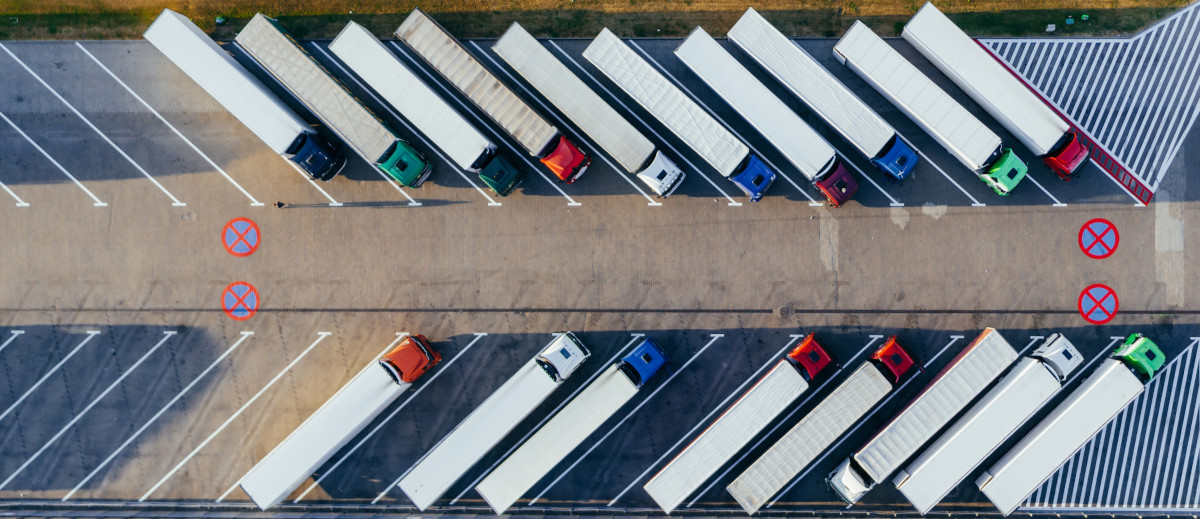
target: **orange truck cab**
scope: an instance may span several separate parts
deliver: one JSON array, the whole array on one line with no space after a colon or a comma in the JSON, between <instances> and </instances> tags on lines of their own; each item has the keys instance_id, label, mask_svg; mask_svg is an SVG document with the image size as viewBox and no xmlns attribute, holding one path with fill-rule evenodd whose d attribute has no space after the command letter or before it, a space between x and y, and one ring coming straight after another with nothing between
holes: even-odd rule
<instances>
[{"instance_id":1,"label":"orange truck cab","mask_svg":"<svg viewBox=\"0 0 1200 519\"><path fill-rule=\"evenodd\" d=\"M399 383L413 383L422 375L442 360L440 354L433 349L426 338L421 335L414 335L406 338L395 348L381 358L379 362L392 377Z\"/></svg>"},{"instance_id":2,"label":"orange truck cab","mask_svg":"<svg viewBox=\"0 0 1200 519\"><path fill-rule=\"evenodd\" d=\"M584 153L565 136L559 135L557 139L552 140L551 142L539 157L542 163L560 180L570 184L574 183L586 170L591 162L591 158Z\"/></svg>"}]
</instances>

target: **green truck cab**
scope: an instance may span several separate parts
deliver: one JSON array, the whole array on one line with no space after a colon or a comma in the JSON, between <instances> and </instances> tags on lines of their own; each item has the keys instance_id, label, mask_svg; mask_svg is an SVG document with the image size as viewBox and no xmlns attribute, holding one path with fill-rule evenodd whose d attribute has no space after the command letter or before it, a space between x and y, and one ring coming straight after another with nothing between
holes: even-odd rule
<instances>
[{"instance_id":1,"label":"green truck cab","mask_svg":"<svg viewBox=\"0 0 1200 519\"><path fill-rule=\"evenodd\" d=\"M1000 154L991 164L984 173L979 174L980 178L994 190L998 195L1006 196L1026 177L1028 166L1009 148L1002 148Z\"/></svg>"},{"instance_id":2,"label":"green truck cab","mask_svg":"<svg viewBox=\"0 0 1200 519\"><path fill-rule=\"evenodd\" d=\"M523 171L515 167L503 157L493 152L486 156L487 161L478 171L478 178L491 190L499 196L506 196L512 193L523 180L525 176Z\"/></svg>"},{"instance_id":3,"label":"green truck cab","mask_svg":"<svg viewBox=\"0 0 1200 519\"><path fill-rule=\"evenodd\" d=\"M406 142L397 139L385 154L381 162L376 163L376 167L405 187L415 188L420 186L429 176L432 171L432 164L419 152Z\"/></svg>"},{"instance_id":4,"label":"green truck cab","mask_svg":"<svg viewBox=\"0 0 1200 519\"><path fill-rule=\"evenodd\" d=\"M1113 356L1121 359L1130 369L1143 378L1144 383L1151 380L1155 372L1162 367L1167 358L1155 343L1140 333L1134 333L1127 338L1124 343L1117 348Z\"/></svg>"}]
</instances>

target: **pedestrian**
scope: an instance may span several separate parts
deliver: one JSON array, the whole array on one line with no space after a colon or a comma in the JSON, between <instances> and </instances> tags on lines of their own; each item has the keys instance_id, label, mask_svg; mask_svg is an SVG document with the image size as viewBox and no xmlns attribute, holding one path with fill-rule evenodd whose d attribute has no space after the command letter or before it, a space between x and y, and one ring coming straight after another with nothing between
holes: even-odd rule
<instances>
[{"instance_id":1,"label":"pedestrian","mask_svg":"<svg viewBox=\"0 0 1200 519\"><path fill-rule=\"evenodd\" d=\"M281 201L277 201L275 204L276 207L281 209L289 206L290 205L286 203Z\"/></svg>"}]
</instances>

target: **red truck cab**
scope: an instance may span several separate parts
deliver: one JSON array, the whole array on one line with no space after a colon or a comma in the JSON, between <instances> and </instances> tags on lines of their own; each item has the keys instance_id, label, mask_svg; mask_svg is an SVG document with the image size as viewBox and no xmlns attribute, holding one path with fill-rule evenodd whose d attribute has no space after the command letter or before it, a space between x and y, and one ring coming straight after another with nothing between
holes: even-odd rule
<instances>
[{"instance_id":1,"label":"red truck cab","mask_svg":"<svg viewBox=\"0 0 1200 519\"><path fill-rule=\"evenodd\" d=\"M807 381L811 382L828 366L833 364L831 356L820 345L815 339L815 333L810 333L786 356L789 360L801 373Z\"/></svg>"},{"instance_id":2,"label":"red truck cab","mask_svg":"<svg viewBox=\"0 0 1200 519\"><path fill-rule=\"evenodd\" d=\"M833 166L828 174L814 182L815 185L833 207L840 207L854 195L858 189L858 183L840 158L835 157Z\"/></svg>"},{"instance_id":3,"label":"red truck cab","mask_svg":"<svg viewBox=\"0 0 1200 519\"><path fill-rule=\"evenodd\" d=\"M1063 180L1070 180L1078 175L1079 169L1087 159L1090 151L1083 143L1076 130L1067 132L1052 152L1042 158L1042 161Z\"/></svg>"},{"instance_id":4,"label":"red truck cab","mask_svg":"<svg viewBox=\"0 0 1200 519\"><path fill-rule=\"evenodd\" d=\"M877 362L885 368L887 372L891 374L893 384L898 384L901 380L905 378L915 365L914 359L898 344L896 336L891 336L887 340L876 352L872 354L871 359Z\"/></svg>"},{"instance_id":5,"label":"red truck cab","mask_svg":"<svg viewBox=\"0 0 1200 519\"><path fill-rule=\"evenodd\" d=\"M394 349L382 357L379 361L397 383L413 383L422 375L442 360L440 354L433 349L426 338L421 335L414 335L406 338Z\"/></svg>"},{"instance_id":6,"label":"red truck cab","mask_svg":"<svg viewBox=\"0 0 1200 519\"><path fill-rule=\"evenodd\" d=\"M541 162L560 180L570 184L575 182L581 176L591 163L591 159L569 140L565 136L559 135L557 141L548 146L549 152L541 157Z\"/></svg>"}]
</instances>

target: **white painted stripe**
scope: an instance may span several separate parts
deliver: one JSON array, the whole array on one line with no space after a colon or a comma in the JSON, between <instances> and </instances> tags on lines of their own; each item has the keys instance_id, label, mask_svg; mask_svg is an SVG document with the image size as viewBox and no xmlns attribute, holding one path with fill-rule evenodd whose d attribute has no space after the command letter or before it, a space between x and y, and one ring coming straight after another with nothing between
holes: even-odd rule
<instances>
[{"instance_id":1,"label":"white painted stripe","mask_svg":"<svg viewBox=\"0 0 1200 519\"><path fill-rule=\"evenodd\" d=\"M29 207L29 204L21 199L18 195L9 188L2 182L0 182L0 189L2 189L12 197L16 200L16 207Z\"/></svg>"},{"instance_id":2,"label":"white painted stripe","mask_svg":"<svg viewBox=\"0 0 1200 519\"><path fill-rule=\"evenodd\" d=\"M1180 495L1183 502L1192 507L1200 506L1200 495L1192 493L1196 488L1197 472L1200 468L1200 457L1189 455L1190 461L1187 469L1184 473L1186 477L1187 487ZM1200 435L1200 405L1197 405L1195 400L1191 400L1194 410L1192 414L1193 427L1192 432L1189 436L1187 448L1183 451L1190 454L1194 452L1196 437ZM1200 379L1200 359L1195 364L1193 371L1195 380ZM1200 338L1193 337L1192 341L1198 341ZM1197 386L1194 382L1193 389Z\"/></svg>"},{"instance_id":3,"label":"white painted stripe","mask_svg":"<svg viewBox=\"0 0 1200 519\"><path fill-rule=\"evenodd\" d=\"M1169 117L1165 117L1162 111L1166 108L1170 111L1179 106L1181 94L1186 87L1194 85L1194 82L1182 81L1180 65L1186 61L1190 64L1195 64L1195 60L1184 60L1183 56L1193 57L1195 47L1200 38L1189 38L1190 42L1186 41L1179 47L1185 47L1177 50L1178 54L1170 55L1168 67L1158 79L1158 88L1150 98L1153 102L1146 112L1147 116L1143 131L1134 136L1128 156L1134 157L1132 167L1138 172L1146 171L1145 156L1144 151L1147 144L1162 142L1157 138L1162 136L1163 126L1169 118L1172 123L1165 127L1170 128L1178 126L1178 122ZM1185 31L1195 34L1196 26L1194 18Z\"/></svg>"},{"instance_id":4,"label":"white painted stripe","mask_svg":"<svg viewBox=\"0 0 1200 519\"><path fill-rule=\"evenodd\" d=\"M81 342L40 378L24 393L2 413L0 413L0 420L2 420L8 415L60 368L84 346L96 336L100 334L100 331L89 330L85 339Z\"/></svg>"},{"instance_id":5,"label":"white painted stripe","mask_svg":"<svg viewBox=\"0 0 1200 519\"><path fill-rule=\"evenodd\" d=\"M1136 99L1140 99L1141 95L1145 89L1145 82L1151 78L1148 72L1152 66L1156 71L1164 48L1172 35L1168 30L1156 34L1152 45L1148 45L1134 62L1136 66L1125 67L1133 78L1123 81L1123 95L1116 100L1114 106L1123 107L1119 114L1112 122L1112 127L1122 129L1120 133L1112 138L1110 148L1116 152L1120 150L1124 138L1133 130L1131 122L1127 122L1128 116L1137 110ZM1178 20L1173 20L1171 27L1174 28Z\"/></svg>"},{"instance_id":6,"label":"white painted stripe","mask_svg":"<svg viewBox=\"0 0 1200 519\"><path fill-rule=\"evenodd\" d=\"M1034 177L1030 175L1026 175L1025 179L1029 180L1053 201L1053 207L1065 207L1068 205L1061 202L1052 194L1039 182Z\"/></svg>"},{"instance_id":7,"label":"white painted stripe","mask_svg":"<svg viewBox=\"0 0 1200 519\"><path fill-rule=\"evenodd\" d=\"M1078 120L1083 121L1075 109L1075 104L1084 97L1078 92L1081 88L1080 83L1085 80L1085 75L1079 71L1092 70L1090 66L1102 55L1107 55L1107 49L1114 45L1111 41L1102 43L1088 43L1082 51L1084 57L1077 70L1075 70L1063 88L1065 103L1059 103L1065 113L1070 113ZM1097 81L1101 76L1097 74L1088 76ZM1101 48L1106 49L1101 52Z\"/></svg>"},{"instance_id":8,"label":"white painted stripe","mask_svg":"<svg viewBox=\"0 0 1200 519\"><path fill-rule=\"evenodd\" d=\"M1173 419L1171 409L1176 402L1175 398L1181 378L1178 369L1166 372L1167 382L1160 384L1161 402L1157 410L1158 414L1154 431L1156 440L1149 445L1150 459L1154 461L1148 465L1153 474L1141 483L1141 490L1134 498L1134 502L1140 505L1146 505L1153 497L1153 490L1159 488L1161 475L1170 469L1163 457L1163 452L1159 447L1165 444L1173 445L1177 421ZM1186 352L1178 359L1188 356ZM1167 439L1169 433L1171 438Z\"/></svg>"},{"instance_id":9,"label":"white painted stripe","mask_svg":"<svg viewBox=\"0 0 1200 519\"><path fill-rule=\"evenodd\" d=\"M77 179L69 172L56 160L1 111L0 117L12 127L16 131L41 154L83 191L94 201L93 205L99 207L107 206L108 204L101 201Z\"/></svg>"},{"instance_id":10,"label":"white painted stripe","mask_svg":"<svg viewBox=\"0 0 1200 519\"><path fill-rule=\"evenodd\" d=\"M957 188L972 202L972 207L983 207L987 205L980 202L968 192L956 181L945 172L937 163L933 161L918 148L913 145L909 140L901 135L897 131L897 137L902 140L913 150L923 158L926 163L931 165ZM976 176L972 171L971 175Z\"/></svg>"},{"instance_id":11,"label":"white painted stripe","mask_svg":"<svg viewBox=\"0 0 1200 519\"><path fill-rule=\"evenodd\" d=\"M1185 487L1181 484L1195 478L1195 474L1191 474L1189 465L1194 458L1191 444L1198 433L1197 426L1196 413L1187 413L1188 406L1181 406L1182 415L1180 445L1174 445L1175 454L1174 465L1176 469L1171 472L1178 477L1169 478L1169 487L1164 486L1164 498L1157 503L1158 507L1170 504L1174 506L1184 506L1186 499L1183 498L1182 491ZM1200 406L1196 405L1196 389L1200 382L1200 355L1193 355L1191 368L1184 372L1188 374L1188 379L1185 383L1187 390L1187 394L1183 401L1200 411ZM1189 446L1180 449L1185 438ZM1167 499L1171 500L1168 504Z\"/></svg>"},{"instance_id":12,"label":"white painted stripe","mask_svg":"<svg viewBox=\"0 0 1200 519\"><path fill-rule=\"evenodd\" d=\"M1143 107L1146 101L1163 103L1161 93L1162 89L1175 81L1164 81L1164 76L1166 67L1170 65L1171 60L1179 46L1181 37L1188 32L1186 28L1177 27L1178 31L1164 41L1170 42L1164 44L1163 51L1155 55L1152 70L1143 69L1138 86L1134 91L1135 96L1130 105L1131 109L1126 112L1132 116L1127 125L1134 131L1127 131L1111 145L1115 149L1122 149L1126 147L1132 147L1129 139L1141 136L1143 132L1148 130L1148 111ZM1125 149L1123 156L1135 157ZM1153 81L1153 87L1145 83L1149 81ZM1183 26L1183 21L1178 24Z\"/></svg>"},{"instance_id":13,"label":"white painted stripe","mask_svg":"<svg viewBox=\"0 0 1200 519\"><path fill-rule=\"evenodd\" d=\"M1129 69L1120 65L1127 59L1132 59L1128 54L1139 50L1137 46L1130 44L1119 45L1115 43L1111 45L1120 47L1120 59L1109 58L1093 64L1097 72L1089 77L1080 74L1082 80L1090 80L1086 93L1081 90L1071 102L1072 107L1077 102L1082 101L1077 110L1079 120L1091 128L1098 139L1108 139L1107 132L1113 128L1105 126L1103 122L1123 106L1115 103L1114 96L1124 95L1127 85L1123 77ZM1098 107L1102 110L1097 112Z\"/></svg>"},{"instance_id":14,"label":"white painted stripe","mask_svg":"<svg viewBox=\"0 0 1200 519\"><path fill-rule=\"evenodd\" d=\"M1045 42L1039 46L1034 57L1032 72L1029 76L1032 83L1041 84L1044 75L1050 70L1058 68L1054 59L1061 46L1053 45L1049 42Z\"/></svg>"},{"instance_id":15,"label":"white painted stripe","mask_svg":"<svg viewBox=\"0 0 1200 519\"><path fill-rule=\"evenodd\" d=\"M10 337L1 344L0 345L0 352L1 352L21 335L26 332L23 330L10 330Z\"/></svg>"},{"instance_id":16,"label":"white painted stripe","mask_svg":"<svg viewBox=\"0 0 1200 519\"><path fill-rule=\"evenodd\" d=\"M1068 70L1075 72L1075 68L1080 58L1080 45L1076 42L1063 43L1064 52L1062 56L1063 62L1057 68L1057 72L1052 76L1044 89L1046 97L1053 100L1057 104L1061 104L1062 92L1059 87L1063 78L1069 76L1064 73ZM1069 53L1070 59L1065 58Z\"/></svg>"},{"instance_id":17,"label":"white painted stripe","mask_svg":"<svg viewBox=\"0 0 1200 519\"><path fill-rule=\"evenodd\" d=\"M1192 125L1184 122L1188 115L1187 109L1197 107L1197 97L1200 92L1200 78L1197 78L1197 67L1200 63L1200 52L1193 52L1188 58L1189 65L1186 72L1174 81L1181 85L1178 98L1169 103L1159 103L1169 105L1168 111L1162 118L1165 125L1165 134L1157 135L1143 160L1146 162L1138 170L1151 172L1148 179L1156 188L1174 156L1164 157L1165 153L1183 142L1183 137L1190 132ZM1200 46L1200 36L1195 40Z\"/></svg>"}]
</instances>

